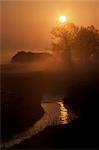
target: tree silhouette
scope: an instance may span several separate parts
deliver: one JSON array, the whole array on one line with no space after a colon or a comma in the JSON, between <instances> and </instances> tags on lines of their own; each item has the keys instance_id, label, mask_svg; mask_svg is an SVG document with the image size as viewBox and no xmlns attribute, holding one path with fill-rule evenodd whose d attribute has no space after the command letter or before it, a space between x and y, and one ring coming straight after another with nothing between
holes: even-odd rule
<instances>
[{"instance_id":1,"label":"tree silhouette","mask_svg":"<svg viewBox=\"0 0 99 150\"><path fill-rule=\"evenodd\" d=\"M66 53L66 58L68 65L71 65L72 63L72 52L74 51L76 53L76 57L78 57L81 61L84 60L84 61L88 60L91 55L91 54L95 54L98 50L99 52L99 32L93 25L86 27L82 27L84 26L79 27L75 25L72 23L66 23L65 25L53 28L52 32L51 30L52 40L52 47L53 51L63 51L64 55L64 57Z\"/></svg>"},{"instance_id":2,"label":"tree silhouette","mask_svg":"<svg viewBox=\"0 0 99 150\"><path fill-rule=\"evenodd\" d=\"M73 23L69 23L62 26L58 27L56 27L54 28L51 33L52 35L52 47L54 51L63 51L63 53L66 52L68 63L71 63L71 53L73 42L78 31L78 27L76 27Z\"/></svg>"},{"instance_id":3,"label":"tree silhouette","mask_svg":"<svg viewBox=\"0 0 99 150\"><path fill-rule=\"evenodd\" d=\"M80 59L80 60L85 62L88 61L91 55L97 53L98 50L99 52L99 31L95 29L95 28L92 24L91 26L85 27L80 27L78 31L76 36L75 37L72 48L72 50L76 51L76 53Z\"/></svg>"}]
</instances>

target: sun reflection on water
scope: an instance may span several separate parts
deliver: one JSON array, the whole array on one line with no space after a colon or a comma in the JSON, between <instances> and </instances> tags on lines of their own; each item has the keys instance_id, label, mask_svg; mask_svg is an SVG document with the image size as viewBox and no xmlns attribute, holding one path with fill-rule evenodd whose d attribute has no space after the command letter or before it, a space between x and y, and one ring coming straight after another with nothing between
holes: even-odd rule
<instances>
[{"instance_id":1,"label":"sun reflection on water","mask_svg":"<svg viewBox=\"0 0 99 150\"><path fill-rule=\"evenodd\" d=\"M44 117L43 115L43 120L47 120L46 121L47 126L52 125L66 124L71 120L68 118L73 118L71 117L72 113L71 114L69 110L68 112L68 108L67 110L64 105L62 100L57 100L59 101L53 101L55 102L47 101L41 103L43 104L41 104L45 112Z\"/></svg>"},{"instance_id":2,"label":"sun reflection on water","mask_svg":"<svg viewBox=\"0 0 99 150\"><path fill-rule=\"evenodd\" d=\"M62 102L58 102L58 103L60 106L60 117L59 115L60 119L60 123L62 124L66 124L68 121L68 112L66 108L64 106Z\"/></svg>"}]
</instances>

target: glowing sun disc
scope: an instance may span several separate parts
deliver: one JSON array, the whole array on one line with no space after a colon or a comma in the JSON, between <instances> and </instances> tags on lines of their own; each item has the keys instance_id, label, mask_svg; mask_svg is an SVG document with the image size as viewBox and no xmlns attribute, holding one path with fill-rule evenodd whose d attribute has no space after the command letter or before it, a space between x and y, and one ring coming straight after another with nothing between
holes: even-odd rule
<instances>
[{"instance_id":1,"label":"glowing sun disc","mask_svg":"<svg viewBox=\"0 0 99 150\"><path fill-rule=\"evenodd\" d=\"M67 17L65 16L61 16L60 15L59 20L61 23L65 23L67 21Z\"/></svg>"}]
</instances>

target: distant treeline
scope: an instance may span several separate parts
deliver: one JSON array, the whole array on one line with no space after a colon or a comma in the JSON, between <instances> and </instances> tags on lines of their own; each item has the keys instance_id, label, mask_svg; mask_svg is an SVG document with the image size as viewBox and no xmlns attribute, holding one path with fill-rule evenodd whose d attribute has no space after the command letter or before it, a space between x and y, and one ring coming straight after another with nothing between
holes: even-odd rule
<instances>
[{"instance_id":1,"label":"distant treeline","mask_svg":"<svg viewBox=\"0 0 99 150\"><path fill-rule=\"evenodd\" d=\"M51 57L51 54L42 52L39 53L31 52L20 51L18 52L12 57L11 62L30 62L38 60L43 60L47 59Z\"/></svg>"}]
</instances>

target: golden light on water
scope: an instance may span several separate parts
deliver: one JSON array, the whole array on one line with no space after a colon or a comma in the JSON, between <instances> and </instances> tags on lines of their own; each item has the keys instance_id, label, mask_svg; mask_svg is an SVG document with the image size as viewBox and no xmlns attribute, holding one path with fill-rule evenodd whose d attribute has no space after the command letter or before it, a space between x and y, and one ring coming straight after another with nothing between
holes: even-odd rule
<instances>
[{"instance_id":1,"label":"golden light on water","mask_svg":"<svg viewBox=\"0 0 99 150\"><path fill-rule=\"evenodd\" d=\"M67 22L67 16L59 16L59 22L63 23Z\"/></svg>"},{"instance_id":2,"label":"golden light on water","mask_svg":"<svg viewBox=\"0 0 99 150\"><path fill-rule=\"evenodd\" d=\"M62 124L66 124L68 121L68 114L67 110L64 106L62 102L61 101L57 103L60 105L60 123Z\"/></svg>"}]
</instances>

